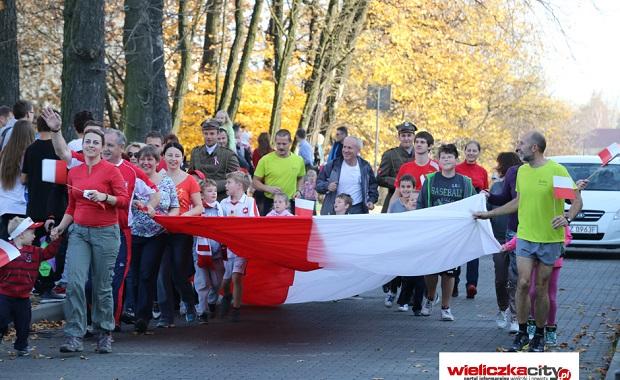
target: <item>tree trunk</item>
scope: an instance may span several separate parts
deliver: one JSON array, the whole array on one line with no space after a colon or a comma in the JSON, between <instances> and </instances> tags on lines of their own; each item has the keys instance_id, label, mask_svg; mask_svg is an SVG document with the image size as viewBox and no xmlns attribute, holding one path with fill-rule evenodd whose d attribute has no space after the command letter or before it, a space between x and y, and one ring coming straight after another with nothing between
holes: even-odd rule
<instances>
[{"instance_id":1,"label":"tree trunk","mask_svg":"<svg viewBox=\"0 0 620 380\"><path fill-rule=\"evenodd\" d=\"M123 118L124 130L128 141L143 141L146 135L151 129L153 121L152 117L153 107L153 87L152 83L153 73L153 51L152 46L149 13L150 0L125 0L125 19L123 40L126 64L126 70L124 92Z\"/></svg>"},{"instance_id":2,"label":"tree trunk","mask_svg":"<svg viewBox=\"0 0 620 380\"><path fill-rule=\"evenodd\" d=\"M273 139L275 139L275 133L281 128L281 111L289 65L292 57L292 53L295 46L296 30L298 22L298 17L300 5L300 0L293 0L289 16L289 20L286 41L282 51L279 55L281 60L275 60L274 93L270 123L270 133ZM282 18L276 21L276 27L285 25ZM278 41L274 40L274 47L279 45ZM278 40L280 39L279 34L278 32Z\"/></svg>"},{"instance_id":3,"label":"tree trunk","mask_svg":"<svg viewBox=\"0 0 620 380\"><path fill-rule=\"evenodd\" d=\"M203 50L203 54L200 69L203 70L206 68L214 69L217 63L216 56L216 48L219 43L223 43L223 41L218 42L217 36L220 30L218 30L223 9L223 0L208 0L207 3L204 41Z\"/></svg>"},{"instance_id":4,"label":"tree trunk","mask_svg":"<svg viewBox=\"0 0 620 380\"><path fill-rule=\"evenodd\" d=\"M163 10L164 4L163 0L150 0L149 16L151 27L151 37L153 57L153 96L152 129L159 131L164 135L170 132L172 127L168 88L165 71L163 33L162 27L163 17Z\"/></svg>"},{"instance_id":5,"label":"tree trunk","mask_svg":"<svg viewBox=\"0 0 620 380\"><path fill-rule=\"evenodd\" d=\"M244 27L243 22L244 18L243 17L242 0L235 0L235 36L230 50L226 72L219 103L217 109L218 110L226 110L229 106L233 88L237 63L237 58L239 55L241 48L241 42Z\"/></svg>"},{"instance_id":6,"label":"tree trunk","mask_svg":"<svg viewBox=\"0 0 620 380\"><path fill-rule=\"evenodd\" d=\"M184 97L186 93L191 72L191 47L200 8L198 5L196 8L196 12L190 25L188 15L189 11L188 2L185 0L179 0L179 21L178 25L179 41L179 50L181 57L181 64L178 75L175 89L172 110L172 132L177 133L180 127L182 118L184 103Z\"/></svg>"},{"instance_id":7,"label":"tree trunk","mask_svg":"<svg viewBox=\"0 0 620 380\"><path fill-rule=\"evenodd\" d=\"M255 0L254 7L242 55L236 75L230 103L228 107L228 114L230 119L234 121L239 105L246 74L252 52L254 47L256 35L261 16L263 0Z\"/></svg>"},{"instance_id":8,"label":"tree trunk","mask_svg":"<svg viewBox=\"0 0 620 380\"><path fill-rule=\"evenodd\" d=\"M104 15L104 0L92 0L87 2L76 0L64 0L64 11L62 93L61 107L63 131L67 138L73 138L75 133L72 127L73 114L83 110L90 110L96 120L103 121L105 92L106 91L105 76L104 50L105 44Z\"/></svg>"},{"instance_id":9,"label":"tree trunk","mask_svg":"<svg viewBox=\"0 0 620 380\"><path fill-rule=\"evenodd\" d=\"M0 0L0 47L2 52L0 55L0 66L2 70L0 77L0 105L13 106L19 99L20 90L19 87L19 58L17 40L17 16L15 0Z\"/></svg>"}]
</instances>

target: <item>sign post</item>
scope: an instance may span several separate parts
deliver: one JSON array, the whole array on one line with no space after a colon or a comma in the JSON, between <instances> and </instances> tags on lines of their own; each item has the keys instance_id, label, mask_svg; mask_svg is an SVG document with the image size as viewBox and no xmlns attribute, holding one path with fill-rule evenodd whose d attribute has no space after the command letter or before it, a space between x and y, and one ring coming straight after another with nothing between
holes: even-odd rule
<instances>
[{"instance_id":1,"label":"sign post","mask_svg":"<svg viewBox=\"0 0 620 380\"><path fill-rule=\"evenodd\" d=\"M369 85L367 91L367 95L366 108L376 110L375 141L375 147L374 170L377 171L378 165L379 134L379 121L380 111L389 111L391 100L391 85Z\"/></svg>"}]
</instances>

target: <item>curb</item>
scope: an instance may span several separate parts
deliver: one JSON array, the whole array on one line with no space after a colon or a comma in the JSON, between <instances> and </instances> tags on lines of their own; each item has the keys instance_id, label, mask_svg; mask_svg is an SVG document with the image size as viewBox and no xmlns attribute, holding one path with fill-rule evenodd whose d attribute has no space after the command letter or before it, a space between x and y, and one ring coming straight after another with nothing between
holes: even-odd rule
<instances>
[{"instance_id":1,"label":"curb","mask_svg":"<svg viewBox=\"0 0 620 380\"><path fill-rule=\"evenodd\" d=\"M620 340L616 347L613 357L611 361L606 375L605 380L620 380Z\"/></svg>"},{"instance_id":2,"label":"curb","mask_svg":"<svg viewBox=\"0 0 620 380\"><path fill-rule=\"evenodd\" d=\"M64 301L52 303L42 304L37 305L32 308L32 323L38 322L42 320L53 321L58 321L64 319L64 314L63 307Z\"/></svg>"}]
</instances>

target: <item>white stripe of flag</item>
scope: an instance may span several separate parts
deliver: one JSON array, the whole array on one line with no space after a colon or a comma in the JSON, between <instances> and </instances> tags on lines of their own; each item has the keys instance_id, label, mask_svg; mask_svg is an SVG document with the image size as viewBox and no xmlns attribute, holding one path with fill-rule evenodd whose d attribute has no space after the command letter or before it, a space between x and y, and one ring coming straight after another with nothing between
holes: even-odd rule
<instances>
[{"instance_id":1,"label":"white stripe of flag","mask_svg":"<svg viewBox=\"0 0 620 380\"><path fill-rule=\"evenodd\" d=\"M20 252L15 246L10 243L0 239L0 267L2 267L10 262L20 256Z\"/></svg>"},{"instance_id":2,"label":"white stripe of flag","mask_svg":"<svg viewBox=\"0 0 620 380\"><path fill-rule=\"evenodd\" d=\"M300 199L299 198L294 200L295 208L295 215L298 216L309 216L311 217L313 215L314 207L315 202L310 200Z\"/></svg>"},{"instance_id":3,"label":"white stripe of flag","mask_svg":"<svg viewBox=\"0 0 620 380\"><path fill-rule=\"evenodd\" d=\"M573 180L569 177L559 176L553 176L553 191L555 199L575 199L575 195L574 184Z\"/></svg>"},{"instance_id":4,"label":"white stripe of flag","mask_svg":"<svg viewBox=\"0 0 620 380\"><path fill-rule=\"evenodd\" d=\"M67 183L67 166L66 162L61 160L43 159L42 164L42 181L46 182L59 184L63 185Z\"/></svg>"}]
</instances>

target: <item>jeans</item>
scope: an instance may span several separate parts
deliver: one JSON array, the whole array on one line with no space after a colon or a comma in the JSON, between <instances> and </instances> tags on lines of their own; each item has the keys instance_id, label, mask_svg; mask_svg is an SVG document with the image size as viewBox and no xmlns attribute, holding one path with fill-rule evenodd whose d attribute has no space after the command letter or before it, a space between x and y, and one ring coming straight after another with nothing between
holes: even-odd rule
<instances>
[{"instance_id":1,"label":"jeans","mask_svg":"<svg viewBox=\"0 0 620 380\"><path fill-rule=\"evenodd\" d=\"M134 281L132 292L135 296L135 314L137 319L142 319L148 322L152 316L152 310L156 288L159 269L165 246L167 234L163 233L152 237L132 236L132 256L131 270Z\"/></svg>"},{"instance_id":2,"label":"jeans","mask_svg":"<svg viewBox=\"0 0 620 380\"><path fill-rule=\"evenodd\" d=\"M0 341L7 332L9 323L13 321L16 332L16 340L14 344L14 350L25 350L28 345L28 339L31 321L31 304L29 298L15 298L3 295L0 295Z\"/></svg>"},{"instance_id":3,"label":"jeans","mask_svg":"<svg viewBox=\"0 0 620 380\"><path fill-rule=\"evenodd\" d=\"M115 325L113 311L112 279L115 265L120 245L120 233L118 225L103 227L90 227L74 224L69 227L68 258L66 268L68 282L64 307L66 322L64 330L67 336L83 337L86 332L86 307L85 286L90 270L92 277L92 316L93 326L95 330L106 332L114 330Z\"/></svg>"},{"instance_id":4,"label":"jeans","mask_svg":"<svg viewBox=\"0 0 620 380\"><path fill-rule=\"evenodd\" d=\"M471 284L477 287L478 280L479 276L479 259L477 258L466 263L466 287ZM460 275L461 271L459 266L455 280L455 289L460 282Z\"/></svg>"},{"instance_id":5,"label":"jeans","mask_svg":"<svg viewBox=\"0 0 620 380\"><path fill-rule=\"evenodd\" d=\"M182 301L186 303L189 307L194 307L196 302L193 288L189 281L189 277L194 274L194 270L192 252L192 246L193 240L192 236L183 234L169 234L167 240L158 275L157 284L157 299L162 314L161 318L171 324L174 320L174 301L173 286L179 292Z\"/></svg>"}]
</instances>

